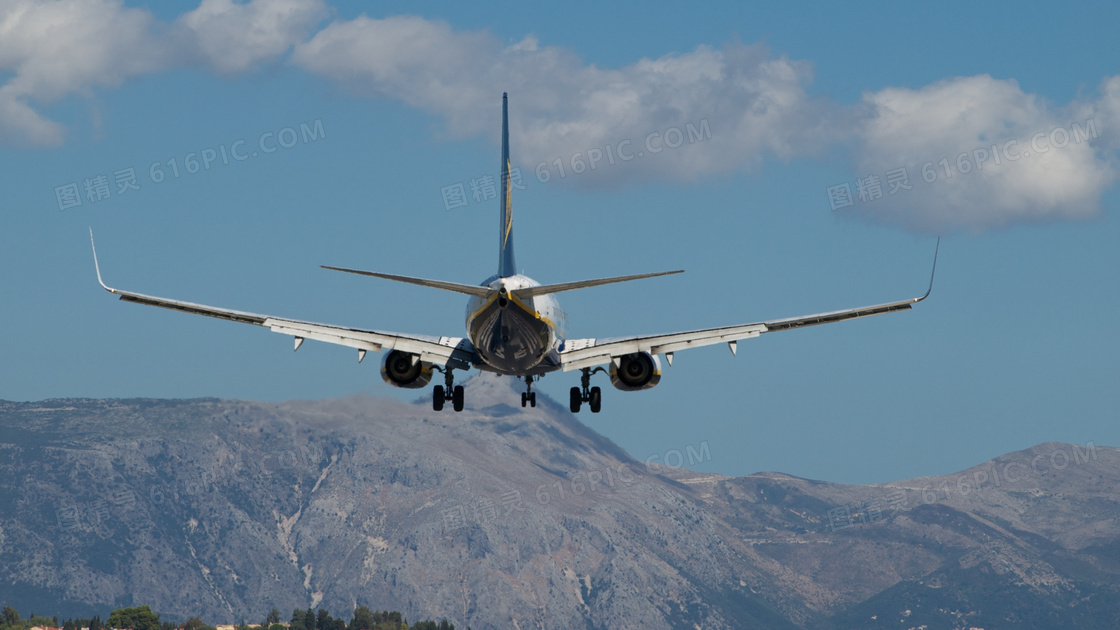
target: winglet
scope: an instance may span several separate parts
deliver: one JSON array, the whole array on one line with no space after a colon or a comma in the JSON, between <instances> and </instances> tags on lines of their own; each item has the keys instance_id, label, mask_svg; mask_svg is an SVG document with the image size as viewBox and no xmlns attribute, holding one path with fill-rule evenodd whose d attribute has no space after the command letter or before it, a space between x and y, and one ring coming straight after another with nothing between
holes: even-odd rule
<instances>
[{"instance_id":1,"label":"winglet","mask_svg":"<svg viewBox=\"0 0 1120 630\"><path fill-rule=\"evenodd\" d=\"M927 298L930 294L932 290L936 268L936 265L940 241L940 235L937 240L931 273L929 285L926 293L921 297L916 299L914 303L919 302Z\"/></svg>"},{"instance_id":2,"label":"winglet","mask_svg":"<svg viewBox=\"0 0 1120 630\"><path fill-rule=\"evenodd\" d=\"M92 230L92 226L89 229L91 240L91 248L92 248L95 265L95 270L99 284L106 290L112 293L116 293L116 291L105 284L102 279L100 272Z\"/></svg>"}]
</instances>

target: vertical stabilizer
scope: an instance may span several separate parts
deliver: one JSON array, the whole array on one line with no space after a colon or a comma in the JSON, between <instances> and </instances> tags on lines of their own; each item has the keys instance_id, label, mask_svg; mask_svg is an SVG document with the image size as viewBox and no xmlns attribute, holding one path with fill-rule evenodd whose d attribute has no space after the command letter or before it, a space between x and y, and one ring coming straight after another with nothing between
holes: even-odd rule
<instances>
[{"instance_id":1,"label":"vertical stabilizer","mask_svg":"<svg viewBox=\"0 0 1120 630\"><path fill-rule=\"evenodd\" d=\"M508 113L508 101L507 94L503 92L502 119L502 139L500 211L500 239L499 266L498 275L503 278L517 274L515 263L512 228L512 217L509 144Z\"/></svg>"}]
</instances>

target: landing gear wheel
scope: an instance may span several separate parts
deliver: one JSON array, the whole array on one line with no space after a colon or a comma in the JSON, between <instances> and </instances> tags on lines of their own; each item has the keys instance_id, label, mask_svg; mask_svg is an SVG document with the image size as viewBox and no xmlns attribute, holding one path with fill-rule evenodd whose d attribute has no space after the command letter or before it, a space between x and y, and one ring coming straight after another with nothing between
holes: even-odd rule
<instances>
[{"instance_id":1,"label":"landing gear wheel","mask_svg":"<svg viewBox=\"0 0 1120 630\"><path fill-rule=\"evenodd\" d=\"M590 409L592 413L599 413L601 408L601 389L597 386L590 389L588 401Z\"/></svg>"},{"instance_id":2,"label":"landing gear wheel","mask_svg":"<svg viewBox=\"0 0 1120 630\"><path fill-rule=\"evenodd\" d=\"M458 412L462 411L464 407L464 388L461 386L455 386L453 390L452 401L454 410Z\"/></svg>"},{"instance_id":3,"label":"landing gear wheel","mask_svg":"<svg viewBox=\"0 0 1120 630\"><path fill-rule=\"evenodd\" d=\"M438 385L433 388L433 411L441 411L443 408L445 400L446 400L443 386Z\"/></svg>"},{"instance_id":4,"label":"landing gear wheel","mask_svg":"<svg viewBox=\"0 0 1120 630\"><path fill-rule=\"evenodd\" d=\"M572 413L579 413L582 402L582 395L579 387L572 387L570 391L570 409Z\"/></svg>"},{"instance_id":5,"label":"landing gear wheel","mask_svg":"<svg viewBox=\"0 0 1120 630\"><path fill-rule=\"evenodd\" d=\"M521 394L521 405L524 409L527 406L536 407L536 401L535 392L532 391L532 385L534 380L538 380L542 377L531 375L526 375L522 377L526 385L526 391Z\"/></svg>"}]
</instances>

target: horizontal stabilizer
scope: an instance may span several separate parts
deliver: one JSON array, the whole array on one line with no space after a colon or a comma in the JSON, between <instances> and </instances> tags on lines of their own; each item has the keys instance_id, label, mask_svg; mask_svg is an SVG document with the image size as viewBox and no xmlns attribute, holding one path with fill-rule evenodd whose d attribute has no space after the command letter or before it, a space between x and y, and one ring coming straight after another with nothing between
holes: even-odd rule
<instances>
[{"instance_id":1,"label":"horizontal stabilizer","mask_svg":"<svg viewBox=\"0 0 1120 630\"><path fill-rule=\"evenodd\" d=\"M659 272L597 279L545 285L514 290L511 295L519 299L527 299L537 296L609 284L653 277L682 273L685 270L674 270L676 271Z\"/></svg>"},{"instance_id":2,"label":"horizontal stabilizer","mask_svg":"<svg viewBox=\"0 0 1120 630\"><path fill-rule=\"evenodd\" d=\"M480 297L487 297L494 291L487 287L411 277L344 268L322 265L322 268L407 283Z\"/></svg>"}]
</instances>

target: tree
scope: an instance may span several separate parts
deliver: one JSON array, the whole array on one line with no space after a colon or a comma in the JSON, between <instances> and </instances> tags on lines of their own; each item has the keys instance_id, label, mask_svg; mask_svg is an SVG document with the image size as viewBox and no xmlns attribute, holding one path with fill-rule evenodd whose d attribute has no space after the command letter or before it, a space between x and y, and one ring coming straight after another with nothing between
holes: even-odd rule
<instances>
[{"instance_id":1,"label":"tree","mask_svg":"<svg viewBox=\"0 0 1120 630\"><path fill-rule=\"evenodd\" d=\"M454 630L454 624L450 624L445 618L437 624L436 622L429 620L419 622L412 626L412 630Z\"/></svg>"},{"instance_id":2,"label":"tree","mask_svg":"<svg viewBox=\"0 0 1120 630\"><path fill-rule=\"evenodd\" d=\"M280 614L277 608L273 607L268 614L266 622L266 627L270 627L272 624L276 624L280 622Z\"/></svg>"},{"instance_id":3,"label":"tree","mask_svg":"<svg viewBox=\"0 0 1120 630\"><path fill-rule=\"evenodd\" d=\"M20 619L18 611L10 606L6 606L3 608L2 615L4 620L4 624L10 626L15 625Z\"/></svg>"},{"instance_id":4,"label":"tree","mask_svg":"<svg viewBox=\"0 0 1120 630\"><path fill-rule=\"evenodd\" d=\"M315 630L315 612L310 609L304 610L295 609L291 613L291 623L288 624L290 630Z\"/></svg>"},{"instance_id":5,"label":"tree","mask_svg":"<svg viewBox=\"0 0 1120 630\"><path fill-rule=\"evenodd\" d=\"M313 630L313 627L309 627L307 622L305 610L295 609L292 614L289 626L289 630ZM313 617L312 619L312 626L313 626Z\"/></svg>"},{"instance_id":6,"label":"tree","mask_svg":"<svg viewBox=\"0 0 1120 630\"><path fill-rule=\"evenodd\" d=\"M376 622L372 611L366 605L362 605L355 608L353 616L349 626L349 630L372 630Z\"/></svg>"},{"instance_id":7,"label":"tree","mask_svg":"<svg viewBox=\"0 0 1120 630\"><path fill-rule=\"evenodd\" d=\"M153 612L148 605L138 607L118 609L112 612L109 619L106 623L107 627L119 630L161 630L159 616Z\"/></svg>"}]
</instances>

